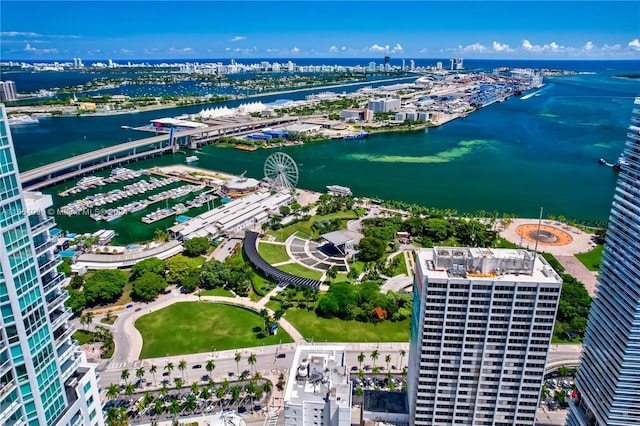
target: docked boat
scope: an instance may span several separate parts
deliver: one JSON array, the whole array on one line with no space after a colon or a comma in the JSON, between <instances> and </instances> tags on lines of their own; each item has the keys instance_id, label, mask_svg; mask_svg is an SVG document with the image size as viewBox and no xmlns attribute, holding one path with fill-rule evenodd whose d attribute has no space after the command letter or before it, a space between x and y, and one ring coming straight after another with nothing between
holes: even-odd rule
<instances>
[{"instance_id":1,"label":"docked boat","mask_svg":"<svg viewBox=\"0 0 640 426\"><path fill-rule=\"evenodd\" d=\"M199 160L199 157L198 157L194 155L192 156L187 156L186 158L186 162L188 163L195 162Z\"/></svg>"},{"instance_id":2,"label":"docked boat","mask_svg":"<svg viewBox=\"0 0 640 426\"><path fill-rule=\"evenodd\" d=\"M351 135L348 135L343 138L345 140L364 139L368 138L369 134L369 133L364 131L360 131L359 133Z\"/></svg>"},{"instance_id":3,"label":"docked boat","mask_svg":"<svg viewBox=\"0 0 640 426\"><path fill-rule=\"evenodd\" d=\"M34 124L38 124L39 122L40 121L36 118L28 115L14 115L7 118L7 124L10 126L29 125Z\"/></svg>"},{"instance_id":4,"label":"docked boat","mask_svg":"<svg viewBox=\"0 0 640 426\"><path fill-rule=\"evenodd\" d=\"M117 208L115 209L108 209L103 216L103 219L108 222L112 221L116 219L120 218L126 214L126 210L122 208Z\"/></svg>"},{"instance_id":5,"label":"docked boat","mask_svg":"<svg viewBox=\"0 0 640 426\"><path fill-rule=\"evenodd\" d=\"M326 187L328 192L336 195L351 196L352 192L350 188L344 186L336 185L329 185Z\"/></svg>"}]
</instances>

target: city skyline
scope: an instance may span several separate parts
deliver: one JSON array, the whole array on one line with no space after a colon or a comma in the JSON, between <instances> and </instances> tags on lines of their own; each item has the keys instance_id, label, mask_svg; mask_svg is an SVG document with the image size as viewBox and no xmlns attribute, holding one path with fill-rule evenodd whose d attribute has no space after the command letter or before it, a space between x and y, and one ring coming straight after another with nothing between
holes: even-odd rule
<instances>
[{"instance_id":1,"label":"city skyline","mask_svg":"<svg viewBox=\"0 0 640 426\"><path fill-rule=\"evenodd\" d=\"M5 0L2 5L0 55L3 60L59 60L80 57L86 62L102 59L122 60L212 58L226 59L261 58L368 58L389 55L396 58L427 58L460 57L481 59L638 59L640 55L640 5L636 2L591 2L587 1L543 2L412 1L400 2L374 1L335 2L197 1L193 2L161 1L104 2L69 1L64 2Z\"/></svg>"}]
</instances>

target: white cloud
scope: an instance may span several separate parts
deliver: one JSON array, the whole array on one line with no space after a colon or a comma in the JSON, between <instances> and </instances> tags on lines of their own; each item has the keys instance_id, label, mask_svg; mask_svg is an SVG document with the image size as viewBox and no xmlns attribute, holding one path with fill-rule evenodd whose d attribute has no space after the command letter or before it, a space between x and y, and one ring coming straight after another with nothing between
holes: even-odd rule
<instances>
[{"instance_id":1,"label":"white cloud","mask_svg":"<svg viewBox=\"0 0 640 426\"><path fill-rule=\"evenodd\" d=\"M589 42L586 42L583 48L584 50L589 51L593 50L595 47L595 46L591 41L587 41Z\"/></svg>"},{"instance_id":2,"label":"white cloud","mask_svg":"<svg viewBox=\"0 0 640 426\"><path fill-rule=\"evenodd\" d=\"M424 48L420 50L419 49L419 53L424 54L429 52L429 49L425 48Z\"/></svg>"},{"instance_id":3,"label":"white cloud","mask_svg":"<svg viewBox=\"0 0 640 426\"><path fill-rule=\"evenodd\" d=\"M338 52L338 48L334 45L333 45L329 48L329 52L334 53Z\"/></svg>"},{"instance_id":4,"label":"white cloud","mask_svg":"<svg viewBox=\"0 0 640 426\"><path fill-rule=\"evenodd\" d=\"M244 40L247 38L244 36L236 36L229 40L232 42L235 42Z\"/></svg>"},{"instance_id":5,"label":"white cloud","mask_svg":"<svg viewBox=\"0 0 640 426\"><path fill-rule=\"evenodd\" d=\"M193 49L189 47L178 49L177 49L173 47L169 48L169 53L175 54L176 53L188 53L193 51Z\"/></svg>"},{"instance_id":6,"label":"white cloud","mask_svg":"<svg viewBox=\"0 0 640 426\"><path fill-rule=\"evenodd\" d=\"M388 47L387 45L385 49L385 47L375 44L371 46L367 49L371 52L384 52Z\"/></svg>"},{"instance_id":7,"label":"white cloud","mask_svg":"<svg viewBox=\"0 0 640 426\"><path fill-rule=\"evenodd\" d=\"M23 50L23 51L36 54L55 54L59 53L58 49L54 48L46 49L40 49L33 47L32 47L28 42Z\"/></svg>"},{"instance_id":8,"label":"white cloud","mask_svg":"<svg viewBox=\"0 0 640 426\"><path fill-rule=\"evenodd\" d=\"M493 51L498 52L513 52L514 50L510 48L511 47L507 44L503 44L496 41L493 41L492 46Z\"/></svg>"},{"instance_id":9,"label":"white cloud","mask_svg":"<svg viewBox=\"0 0 640 426\"><path fill-rule=\"evenodd\" d=\"M476 53L480 52L484 52L488 49L485 46L479 43L473 43L475 44L468 45L461 49L462 52L472 52Z\"/></svg>"},{"instance_id":10,"label":"white cloud","mask_svg":"<svg viewBox=\"0 0 640 426\"><path fill-rule=\"evenodd\" d=\"M123 48L121 50L120 48L120 53L127 55L128 54L133 54L137 52L135 50L131 50Z\"/></svg>"},{"instance_id":11,"label":"white cloud","mask_svg":"<svg viewBox=\"0 0 640 426\"><path fill-rule=\"evenodd\" d=\"M296 54L300 52L300 49L298 47L294 47L291 49L291 53L292 53Z\"/></svg>"},{"instance_id":12,"label":"white cloud","mask_svg":"<svg viewBox=\"0 0 640 426\"><path fill-rule=\"evenodd\" d=\"M391 51L394 53L401 53L403 52L403 48L402 47L398 42L392 49Z\"/></svg>"},{"instance_id":13,"label":"white cloud","mask_svg":"<svg viewBox=\"0 0 640 426\"><path fill-rule=\"evenodd\" d=\"M530 52L537 53L545 53L549 52L554 53L558 53L570 51L575 50L575 49L564 47L566 46L559 45L554 41L550 43L542 45L533 45L530 41L525 39L522 43L522 47L526 50Z\"/></svg>"},{"instance_id":14,"label":"white cloud","mask_svg":"<svg viewBox=\"0 0 640 426\"><path fill-rule=\"evenodd\" d=\"M16 37L20 36L25 37L41 37L42 35L37 33L31 32L22 32L11 31L7 32L0 32L0 36L5 37Z\"/></svg>"},{"instance_id":15,"label":"white cloud","mask_svg":"<svg viewBox=\"0 0 640 426\"><path fill-rule=\"evenodd\" d=\"M628 43L628 47L632 50L636 50L634 51L640 50L640 40L636 38Z\"/></svg>"}]
</instances>

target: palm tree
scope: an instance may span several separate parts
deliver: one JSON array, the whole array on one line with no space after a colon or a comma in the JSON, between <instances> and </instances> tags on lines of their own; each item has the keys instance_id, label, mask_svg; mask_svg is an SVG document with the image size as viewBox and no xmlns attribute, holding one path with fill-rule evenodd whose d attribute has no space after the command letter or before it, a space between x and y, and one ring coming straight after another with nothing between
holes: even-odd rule
<instances>
[{"instance_id":1,"label":"palm tree","mask_svg":"<svg viewBox=\"0 0 640 426\"><path fill-rule=\"evenodd\" d=\"M247 379L249 374L247 371L244 371L240 374L239 379L239 380L243 380L242 381Z\"/></svg>"},{"instance_id":2,"label":"palm tree","mask_svg":"<svg viewBox=\"0 0 640 426\"><path fill-rule=\"evenodd\" d=\"M182 379L181 378L177 378L175 382L175 387L179 394L182 388L184 383Z\"/></svg>"},{"instance_id":3,"label":"palm tree","mask_svg":"<svg viewBox=\"0 0 640 426\"><path fill-rule=\"evenodd\" d=\"M198 394L199 389L199 385L197 381L194 381L191 386L190 388L192 393L195 395Z\"/></svg>"},{"instance_id":4,"label":"palm tree","mask_svg":"<svg viewBox=\"0 0 640 426\"><path fill-rule=\"evenodd\" d=\"M226 393L226 389L221 386L216 390L216 397L221 400L224 396Z\"/></svg>"},{"instance_id":5,"label":"palm tree","mask_svg":"<svg viewBox=\"0 0 640 426\"><path fill-rule=\"evenodd\" d=\"M398 367L401 369L402 369L403 359L406 355L406 351L403 349L401 349L399 355L400 353L400 362Z\"/></svg>"},{"instance_id":6,"label":"palm tree","mask_svg":"<svg viewBox=\"0 0 640 426\"><path fill-rule=\"evenodd\" d=\"M111 407L107 408L106 419L106 424L109 426L124 426L128 425L128 417L126 414L126 407L123 406L119 408Z\"/></svg>"},{"instance_id":7,"label":"palm tree","mask_svg":"<svg viewBox=\"0 0 640 426\"><path fill-rule=\"evenodd\" d=\"M177 399L173 399L169 407L169 412L174 415L174 420L177 416L175 415L179 412L180 408L180 405Z\"/></svg>"},{"instance_id":8,"label":"palm tree","mask_svg":"<svg viewBox=\"0 0 640 426\"><path fill-rule=\"evenodd\" d=\"M128 396L132 395L134 393L135 389L135 385L131 383L129 383L125 385L125 394Z\"/></svg>"},{"instance_id":9,"label":"palm tree","mask_svg":"<svg viewBox=\"0 0 640 426\"><path fill-rule=\"evenodd\" d=\"M206 371L211 375L212 372L215 368L215 362L212 360L207 360L205 367Z\"/></svg>"},{"instance_id":10,"label":"palm tree","mask_svg":"<svg viewBox=\"0 0 640 426\"><path fill-rule=\"evenodd\" d=\"M237 368L238 376L240 375L239 368L239 363L241 359L241 355L238 351L237 353L236 351L234 359L237 365Z\"/></svg>"},{"instance_id":11,"label":"palm tree","mask_svg":"<svg viewBox=\"0 0 640 426\"><path fill-rule=\"evenodd\" d=\"M158 416L162 413L164 406L164 401L158 399L155 401L154 410L154 414Z\"/></svg>"},{"instance_id":12,"label":"palm tree","mask_svg":"<svg viewBox=\"0 0 640 426\"><path fill-rule=\"evenodd\" d=\"M388 353L385 357L385 361L387 365L387 371L389 371L389 365L391 361L391 355L389 354Z\"/></svg>"},{"instance_id":13,"label":"palm tree","mask_svg":"<svg viewBox=\"0 0 640 426\"><path fill-rule=\"evenodd\" d=\"M378 358L380 354L378 350L376 349L370 354L370 357L373 361L374 367L375 369L375 365Z\"/></svg>"},{"instance_id":14,"label":"palm tree","mask_svg":"<svg viewBox=\"0 0 640 426\"><path fill-rule=\"evenodd\" d=\"M83 322L82 319L84 316L84 325L87 326L91 325L93 321L94 317L94 313L89 311L90 312L87 312L81 316L81 322Z\"/></svg>"},{"instance_id":15,"label":"palm tree","mask_svg":"<svg viewBox=\"0 0 640 426\"><path fill-rule=\"evenodd\" d=\"M184 371L186 370L187 364L186 360L182 359L184 360L180 360L178 364L178 368L181 372L182 374L182 378L184 381Z\"/></svg>"},{"instance_id":16,"label":"palm tree","mask_svg":"<svg viewBox=\"0 0 640 426\"><path fill-rule=\"evenodd\" d=\"M174 369L174 364L170 361L168 361L164 368L166 370L169 372L169 380L171 376L170 374Z\"/></svg>"},{"instance_id":17,"label":"palm tree","mask_svg":"<svg viewBox=\"0 0 640 426\"><path fill-rule=\"evenodd\" d=\"M144 375L145 373L145 371L144 367L139 367L141 368L136 369L135 376L136 374L136 379L137 377L140 381Z\"/></svg>"},{"instance_id":18,"label":"palm tree","mask_svg":"<svg viewBox=\"0 0 640 426\"><path fill-rule=\"evenodd\" d=\"M362 363L365 359L365 354L362 352L358 355L357 359L359 363L359 368L361 371L362 367Z\"/></svg>"},{"instance_id":19,"label":"palm tree","mask_svg":"<svg viewBox=\"0 0 640 426\"><path fill-rule=\"evenodd\" d=\"M130 376L130 373L128 369L123 369L121 372L121 379L128 383L128 380Z\"/></svg>"},{"instance_id":20,"label":"palm tree","mask_svg":"<svg viewBox=\"0 0 640 426\"><path fill-rule=\"evenodd\" d=\"M231 394L231 398L233 402L236 402L239 398L240 394L242 391L242 389L237 385L233 385L230 390Z\"/></svg>"},{"instance_id":21,"label":"palm tree","mask_svg":"<svg viewBox=\"0 0 640 426\"><path fill-rule=\"evenodd\" d=\"M264 392L264 393L269 394L267 393L271 392L273 384L272 383L270 380L266 380L263 384L262 388Z\"/></svg>"},{"instance_id":22,"label":"palm tree","mask_svg":"<svg viewBox=\"0 0 640 426\"><path fill-rule=\"evenodd\" d=\"M248 356L247 361L250 367L251 368L255 369L255 365L257 361L257 358L255 354L253 353L252 353ZM255 373L255 370L254 371Z\"/></svg>"},{"instance_id":23,"label":"palm tree","mask_svg":"<svg viewBox=\"0 0 640 426\"><path fill-rule=\"evenodd\" d=\"M210 399L211 395L211 393L207 385L202 390L200 394L200 398L206 400Z\"/></svg>"},{"instance_id":24,"label":"palm tree","mask_svg":"<svg viewBox=\"0 0 640 426\"><path fill-rule=\"evenodd\" d=\"M168 386L165 384L161 387L160 391L160 395L164 397L165 396L168 394L169 390Z\"/></svg>"},{"instance_id":25,"label":"palm tree","mask_svg":"<svg viewBox=\"0 0 640 426\"><path fill-rule=\"evenodd\" d=\"M149 371L153 376L154 382L154 386L156 383L155 374L157 370L157 366L154 364L152 364L149 370Z\"/></svg>"},{"instance_id":26,"label":"palm tree","mask_svg":"<svg viewBox=\"0 0 640 426\"><path fill-rule=\"evenodd\" d=\"M560 378L565 378L569 373L569 368L563 365L559 367L557 371Z\"/></svg>"},{"instance_id":27,"label":"palm tree","mask_svg":"<svg viewBox=\"0 0 640 426\"><path fill-rule=\"evenodd\" d=\"M186 400L184 405L184 409L188 411L193 411L196 409L197 405L197 401L196 396L192 395L189 395Z\"/></svg>"},{"instance_id":28,"label":"palm tree","mask_svg":"<svg viewBox=\"0 0 640 426\"><path fill-rule=\"evenodd\" d=\"M107 389L106 392L106 397L109 399L114 399L118 396L120 392L120 388L118 385L114 384L110 384Z\"/></svg>"}]
</instances>

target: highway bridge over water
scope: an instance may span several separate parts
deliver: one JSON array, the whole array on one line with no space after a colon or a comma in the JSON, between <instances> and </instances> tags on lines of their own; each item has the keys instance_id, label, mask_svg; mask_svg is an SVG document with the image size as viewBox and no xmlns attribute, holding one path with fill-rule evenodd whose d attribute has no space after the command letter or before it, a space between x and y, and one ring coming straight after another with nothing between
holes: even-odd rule
<instances>
[{"instance_id":1,"label":"highway bridge over water","mask_svg":"<svg viewBox=\"0 0 640 426\"><path fill-rule=\"evenodd\" d=\"M192 149L211 143L223 136L243 136L264 128L291 123L297 121L298 117L284 117L280 118L229 123L220 125L174 132L172 142L168 133L115 145L75 156L20 173L20 177L25 190L37 190L69 180L85 174L94 172L138 160L160 155L166 152L175 152L181 147Z\"/></svg>"}]
</instances>

